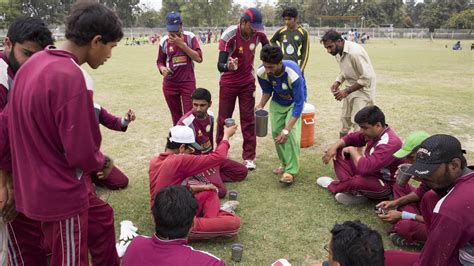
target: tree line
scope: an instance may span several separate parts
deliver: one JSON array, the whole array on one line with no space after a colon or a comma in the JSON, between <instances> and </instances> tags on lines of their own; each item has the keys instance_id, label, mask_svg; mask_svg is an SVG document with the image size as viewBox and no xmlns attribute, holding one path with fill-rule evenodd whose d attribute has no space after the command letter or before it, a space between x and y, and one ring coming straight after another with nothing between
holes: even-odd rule
<instances>
[{"instance_id":1,"label":"tree line","mask_svg":"<svg viewBox=\"0 0 474 266\"><path fill-rule=\"evenodd\" d=\"M282 24L281 13L284 8L291 6L296 8L300 11L299 19L301 23L306 23L311 26L323 26L340 27L346 24L370 27L376 27L382 24L391 24L395 27L407 28L422 27L469 29L473 29L474 9L470 0L426 0L420 4L412 0L380 0L366 0L362 1L346 0L279 0L276 5L258 3L257 7L261 9L264 16L264 22L266 26L278 26ZM165 27L165 15L170 11L180 11L186 26L205 27L222 27L237 23L245 7L231 0L163 0L161 10L157 11L141 4L139 0L97 0L116 11L126 27ZM0 0L0 27L6 28L13 19L20 15L40 17L50 25L62 25L69 11L75 0ZM356 20L348 21L344 19L351 15Z\"/></svg>"}]
</instances>

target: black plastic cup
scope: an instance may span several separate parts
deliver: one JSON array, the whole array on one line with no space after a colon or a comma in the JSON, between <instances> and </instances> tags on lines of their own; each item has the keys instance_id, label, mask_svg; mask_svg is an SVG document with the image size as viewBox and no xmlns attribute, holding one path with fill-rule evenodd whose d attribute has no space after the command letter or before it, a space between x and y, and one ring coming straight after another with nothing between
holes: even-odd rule
<instances>
[{"instance_id":1,"label":"black plastic cup","mask_svg":"<svg viewBox=\"0 0 474 266\"><path fill-rule=\"evenodd\" d=\"M242 244L238 244L236 243L231 245L232 254L231 259L236 262L240 262L242 258L242 254L244 249L244 246Z\"/></svg>"},{"instance_id":2,"label":"black plastic cup","mask_svg":"<svg viewBox=\"0 0 474 266\"><path fill-rule=\"evenodd\" d=\"M229 191L229 200L237 200L238 193L235 191Z\"/></svg>"}]
</instances>

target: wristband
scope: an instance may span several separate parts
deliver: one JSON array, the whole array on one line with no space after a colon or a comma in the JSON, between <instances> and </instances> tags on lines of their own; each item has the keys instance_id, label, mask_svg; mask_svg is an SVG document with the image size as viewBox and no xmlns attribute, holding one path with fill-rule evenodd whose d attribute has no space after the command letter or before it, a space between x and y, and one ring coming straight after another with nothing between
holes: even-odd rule
<instances>
[{"instance_id":1,"label":"wristband","mask_svg":"<svg viewBox=\"0 0 474 266\"><path fill-rule=\"evenodd\" d=\"M404 211L403 210L401 216L402 220L416 220L416 214Z\"/></svg>"},{"instance_id":2,"label":"wristband","mask_svg":"<svg viewBox=\"0 0 474 266\"><path fill-rule=\"evenodd\" d=\"M121 119L121 123L122 127L128 127L128 126L130 122L126 120L124 120L126 119L122 117Z\"/></svg>"}]
</instances>

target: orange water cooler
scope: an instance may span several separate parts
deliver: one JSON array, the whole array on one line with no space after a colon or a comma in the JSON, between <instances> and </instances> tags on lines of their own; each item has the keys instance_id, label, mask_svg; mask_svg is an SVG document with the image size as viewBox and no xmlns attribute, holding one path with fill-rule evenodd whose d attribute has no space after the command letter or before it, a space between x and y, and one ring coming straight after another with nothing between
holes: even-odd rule
<instances>
[{"instance_id":1,"label":"orange water cooler","mask_svg":"<svg viewBox=\"0 0 474 266\"><path fill-rule=\"evenodd\" d=\"M300 144L301 148L311 147L314 143L314 138L315 116L315 108L312 104L306 103L305 103L301 117L301 137Z\"/></svg>"}]
</instances>

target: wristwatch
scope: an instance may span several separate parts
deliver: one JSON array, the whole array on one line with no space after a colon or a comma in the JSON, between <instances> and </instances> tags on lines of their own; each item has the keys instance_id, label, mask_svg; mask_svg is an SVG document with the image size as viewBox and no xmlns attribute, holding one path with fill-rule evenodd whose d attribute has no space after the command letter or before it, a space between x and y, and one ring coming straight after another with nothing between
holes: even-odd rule
<instances>
[{"instance_id":1,"label":"wristwatch","mask_svg":"<svg viewBox=\"0 0 474 266\"><path fill-rule=\"evenodd\" d=\"M283 129L282 132L286 137L289 133L290 132L286 129Z\"/></svg>"}]
</instances>

